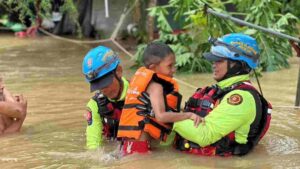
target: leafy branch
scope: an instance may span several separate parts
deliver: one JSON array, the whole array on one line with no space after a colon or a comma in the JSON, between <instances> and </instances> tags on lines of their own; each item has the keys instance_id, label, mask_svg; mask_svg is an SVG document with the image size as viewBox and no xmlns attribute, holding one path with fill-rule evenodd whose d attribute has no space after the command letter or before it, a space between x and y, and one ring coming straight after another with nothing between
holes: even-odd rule
<instances>
[{"instance_id":1,"label":"leafy branch","mask_svg":"<svg viewBox=\"0 0 300 169\"><path fill-rule=\"evenodd\" d=\"M228 33L237 32L241 32L255 37L260 45L261 51L260 61L261 65L260 70L267 71L272 71L290 67L287 59L293 55L288 40L277 37L246 27L242 27L232 22L209 15L204 15L204 4L206 3L216 11L229 14L237 14L242 17L247 21L258 25L294 36L298 35L297 34L296 24L300 21L293 13L294 11L284 13L282 8L291 7L283 0L229 0L225 1L217 0L188 0L184 1L180 0L170 0L168 5L155 7L149 9L149 15L155 16L159 30L159 40L168 44L172 47L176 54L178 71L201 72L207 72L211 70L210 64L202 58L202 53L209 50L210 46L207 42L208 36L219 37ZM170 14L176 22L183 21L182 30L179 34L175 34L167 19ZM226 11L226 4L234 4L238 10L231 13ZM137 61L141 57L140 52L135 54ZM300 3L297 3L299 8Z\"/></svg>"}]
</instances>

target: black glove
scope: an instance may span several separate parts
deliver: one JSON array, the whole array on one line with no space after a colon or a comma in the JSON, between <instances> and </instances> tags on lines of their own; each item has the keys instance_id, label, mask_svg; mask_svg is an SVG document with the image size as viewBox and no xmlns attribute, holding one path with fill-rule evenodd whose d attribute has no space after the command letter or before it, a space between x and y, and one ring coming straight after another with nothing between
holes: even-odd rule
<instances>
[{"instance_id":1,"label":"black glove","mask_svg":"<svg viewBox=\"0 0 300 169\"><path fill-rule=\"evenodd\" d=\"M154 117L155 116L152 108L150 98L148 94L149 93L144 92L143 91L139 97L138 95L138 100L142 102L144 104L137 104L136 107L138 110L142 110L136 113L139 115L146 116Z\"/></svg>"},{"instance_id":2,"label":"black glove","mask_svg":"<svg viewBox=\"0 0 300 169\"><path fill-rule=\"evenodd\" d=\"M98 107L98 113L102 116L108 116L112 114L114 109L113 105L112 104L108 99L107 97L102 94L99 94L94 97L95 101L96 100Z\"/></svg>"}]
</instances>

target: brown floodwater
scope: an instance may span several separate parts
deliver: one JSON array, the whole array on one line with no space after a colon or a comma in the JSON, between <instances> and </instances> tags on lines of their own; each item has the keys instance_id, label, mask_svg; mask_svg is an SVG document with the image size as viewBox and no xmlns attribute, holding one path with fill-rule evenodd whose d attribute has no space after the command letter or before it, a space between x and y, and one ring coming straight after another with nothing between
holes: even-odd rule
<instances>
[{"instance_id":1,"label":"brown floodwater","mask_svg":"<svg viewBox=\"0 0 300 169\"><path fill-rule=\"evenodd\" d=\"M7 136L0 138L0 168L32 168L36 169L77 168L127 168L131 169L142 168L160 169L177 168L258 168L265 169L300 168L300 109L292 108L294 104L299 66L299 58L291 58L291 68L271 73L264 73L260 81L264 94L274 105L273 115L270 130L256 148L248 156L223 158L217 157L206 157L183 154L169 147L157 147L151 154L143 155L134 155L119 159L116 153L117 143L107 143L105 147L95 151L86 151L85 146L85 132L86 122L83 116L86 103L92 95L89 91L89 87L81 73L81 63L84 56L90 48L101 44L87 45L80 45L53 39L49 37L43 37L23 39L16 38L9 34L0 34L0 73L8 89L16 94L23 93L28 100L28 114L20 133ZM208 85L213 83L210 74L177 74L176 78L196 86ZM111 43L105 44L120 52L125 77L130 78L134 71L128 68L134 63L130 57L126 56ZM193 93L195 89L181 84L181 92L185 96L184 100Z\"/></svg>"}]
</instances>

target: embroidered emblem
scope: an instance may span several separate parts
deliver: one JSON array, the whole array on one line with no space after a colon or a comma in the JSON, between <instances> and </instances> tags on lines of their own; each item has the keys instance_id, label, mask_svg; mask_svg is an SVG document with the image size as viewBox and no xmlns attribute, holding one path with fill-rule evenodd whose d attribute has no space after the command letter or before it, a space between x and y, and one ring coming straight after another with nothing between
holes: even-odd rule
<instances>
[{"instance_id":1,"label":"embroidered emblem","mask_svg":"<svg viewBox=\"0 0 300 169\"><path fill-rule=\"evenodd\" d=\"M87 112L85 116L86 119L89 126L91 125L93 120L92 119L92 112L88 111Z\"/></svg>"},{"instance_id":2,"label":"embroidered emblem","mask_svg":"<svg viewBox=\"0 0 300 169\"><path fill-rule=\"evenodd\" d=\"M242 103L243 100L241 95L237 94L234 94L230 96L227 100L228 104L234 105L238 105Z\"/></svg>"}]
</instances>

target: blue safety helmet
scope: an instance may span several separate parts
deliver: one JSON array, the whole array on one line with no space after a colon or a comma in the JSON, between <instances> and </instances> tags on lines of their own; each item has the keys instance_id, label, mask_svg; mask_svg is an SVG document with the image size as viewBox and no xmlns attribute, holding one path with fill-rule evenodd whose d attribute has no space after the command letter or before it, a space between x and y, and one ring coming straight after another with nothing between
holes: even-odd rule
<instances>
[{"instance_id":1,"label":"blue safety helmet","mask_svg":"<svg viewBox=\"0 0 300 169\"><path fill-rule=\"evenodd\" d=\"M257 67L258 65L259 53L260 51L257 43L255 39L250 36L240 33L231 33L233 34L228 34L223 36L223 37L217 39L211 38L208 41L214 45L211 48L210 52L206 53L203 54L206 59L210 61L217 61L222 59L223 58L234 60L242 61L246 63L249 67L253 69Z\"/></svg>"},{"instance_id":2,"label":"blue safety helmet","mask_svg":"<svg viewBox=\"0 0 300 169\"><path fill-rule=\"evenodd\" d=\"M85 76L86 81L90 82L91 86L91 92L97 90L101 89L107 86L112 83L114 75L114 71L117 67L120 62L120 60L118 56L109 48L102 46L98 46L98 47L91 49L86 55L83 60L82 65L82 71Z\"/></svg>"}]
</instances>

